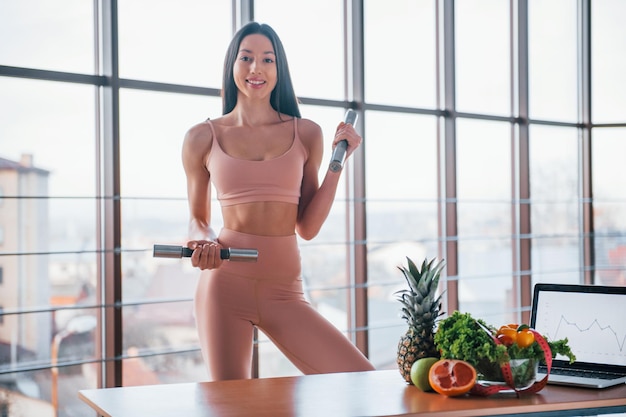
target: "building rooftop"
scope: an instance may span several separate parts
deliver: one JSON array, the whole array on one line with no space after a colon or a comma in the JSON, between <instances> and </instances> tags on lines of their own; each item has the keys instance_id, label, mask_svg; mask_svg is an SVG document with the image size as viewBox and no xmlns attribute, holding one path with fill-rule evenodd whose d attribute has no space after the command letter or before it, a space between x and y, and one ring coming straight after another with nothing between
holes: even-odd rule
<instances>
[{"instance_id":1,"label":"building rooftop","mask_svg":"<svg viewBox=\"0 0 626 417\"><path fill-rule=\"evenodd\" d=\"M44 175L48 175L50 171L35 167L33 163L33 156L30 154L23 154L20 161L15 161L0 157L0 171L5 170L13 171L30 172L35 172Z\"/></svg>"}]
</instances>

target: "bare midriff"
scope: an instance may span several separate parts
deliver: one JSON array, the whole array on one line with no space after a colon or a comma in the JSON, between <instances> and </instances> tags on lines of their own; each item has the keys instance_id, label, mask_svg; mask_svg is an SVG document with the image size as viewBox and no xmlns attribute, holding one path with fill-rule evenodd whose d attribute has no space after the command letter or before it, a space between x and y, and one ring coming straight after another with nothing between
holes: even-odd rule
<instances>
[{"instance_id":1,"label":"bare midriff","mask_svg":"<svg viewBox=\"0 0 626 417\"><path fill-rule=\"evenodd\" d=\"M222 211L225 228L243 233L264 236L288 236L295 234L295 227L297 219L298 207L296 204L280 202L252 202L222 207Z\"/></svg>"}]
</instances>

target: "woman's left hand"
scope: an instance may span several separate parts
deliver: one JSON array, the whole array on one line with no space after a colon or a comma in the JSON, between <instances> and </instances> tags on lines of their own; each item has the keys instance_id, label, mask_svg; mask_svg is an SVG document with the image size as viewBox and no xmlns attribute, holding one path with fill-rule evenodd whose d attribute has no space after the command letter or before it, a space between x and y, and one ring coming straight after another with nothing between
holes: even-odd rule
<instances>
[{"instance_id":1,"label":"woman's left hand","mask_svg":"<svg viewBox=\"0 0 626 417\"><path fill-rule=\"evenodd\" d=\"M357 132L351 124L347 124L343 121L339 123L339 124L336 130L335 137L334 137L332 149L334 149L340 141L345 140L348 142L348 145L346 153L346 158L348 158L360 145L362 141L362 138Z\"/></svg>"}]
</instances>

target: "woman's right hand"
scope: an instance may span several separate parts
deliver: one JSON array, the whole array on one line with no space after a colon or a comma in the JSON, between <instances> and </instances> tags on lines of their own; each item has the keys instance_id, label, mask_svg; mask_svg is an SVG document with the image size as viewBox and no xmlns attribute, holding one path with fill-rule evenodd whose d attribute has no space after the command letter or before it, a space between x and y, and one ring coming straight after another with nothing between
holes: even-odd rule
<instances>
[{"instance_id":1,"label":"woman's right hand","mask_svg":"<svg viewBox=\"0 0 626 417\"><path fill-rule=\"evenodd\" d=\"M222 247L218 242L207 240L194 240L187 242L187 247L193 250L191 257L191 262L192 266L197 267L202 270L213 269L219 268L223 262L220 255Z\"/></svg>"}]
</instances>

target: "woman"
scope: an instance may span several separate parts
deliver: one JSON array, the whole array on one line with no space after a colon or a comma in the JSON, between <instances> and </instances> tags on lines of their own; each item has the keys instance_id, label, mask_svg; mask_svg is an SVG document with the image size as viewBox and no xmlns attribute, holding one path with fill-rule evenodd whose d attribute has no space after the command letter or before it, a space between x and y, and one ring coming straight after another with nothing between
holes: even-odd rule
<instances>
[{"instance_id":1,"label":"woman","mask_svg":"<svg viewBox=\"0 0 626 417\"><path fill-rule=\"evenodd\" d=\"M300 258L296 233L308 241L316 236L329 213L341 173L328 171L322 184L317 181L323 153L323 139L320 127L314 122L301 118L282 43L270 26L251 22L238 31L231 42L226 55L222 88L223 116L194 125L185 136L182 155L187 181L190 218L188 247L192 249L191 264L202 270L195 296L195 316L203 357L213 380L250 378L254 327L261 329L304 374L373 370L373 366L355 346L303 298ZM256 263L224 262L219 258L220 248L257 248L259 257ZM339 123L332 146L344 138L348 141L347 158L359 146L362 139L350 124ZM222 210L224 224L218 237L211 227L211 181L214 185Z\"/></svg>"}]
</instances>

